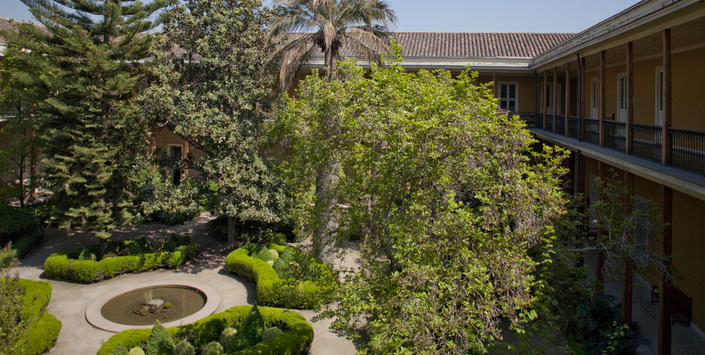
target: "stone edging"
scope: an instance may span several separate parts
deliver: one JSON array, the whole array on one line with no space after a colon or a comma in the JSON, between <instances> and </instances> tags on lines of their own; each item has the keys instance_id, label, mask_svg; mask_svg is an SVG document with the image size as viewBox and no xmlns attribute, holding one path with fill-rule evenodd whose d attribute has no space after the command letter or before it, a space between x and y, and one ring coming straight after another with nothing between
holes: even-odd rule
<instances>
[{"instance_id":1,"label":"stone edging","mask_svg":"<svg viewBox=\"0 0 705 355\"><path fill-rule=\"evenodd\" d=\"M191 315L172 322L163 323L164 327L180 326L181 325L192 323L214 313L220 303L220 296L214 289L207 285L195 282L185 281L156 281L122 288L117 291L108 293L99 297L90 304L85 313L86 320L92 325L97 328L111 332L118 332L129 329L137 329L152 328L154 325L126 325L113 322L104 318L101 313L101 309L103 305L112 299L121 295L142 289L163 286L184 286L198 289L206 296L206 303L202 309Z\"/></svg>"}]
</instances>

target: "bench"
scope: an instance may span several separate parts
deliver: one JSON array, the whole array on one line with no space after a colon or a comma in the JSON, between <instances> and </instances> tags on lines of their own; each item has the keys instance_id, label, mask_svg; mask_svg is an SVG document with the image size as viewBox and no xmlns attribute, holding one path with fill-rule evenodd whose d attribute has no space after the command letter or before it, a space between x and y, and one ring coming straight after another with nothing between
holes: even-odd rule
<instances>
[{"instance_id":1,"label":"bench","mask_svg":"<svg viewBox=\"0 0 705 355\"><path fill-rule=\"evenodd\" d=\"M676 322L680 322L690 326L690 322L692 321L692 298L689 297L677 288L673 287L671 289L671 320L673 325ZM659 286L652 286L651 295L651 305L659 301Z\"/></svg>"}]
</instances>

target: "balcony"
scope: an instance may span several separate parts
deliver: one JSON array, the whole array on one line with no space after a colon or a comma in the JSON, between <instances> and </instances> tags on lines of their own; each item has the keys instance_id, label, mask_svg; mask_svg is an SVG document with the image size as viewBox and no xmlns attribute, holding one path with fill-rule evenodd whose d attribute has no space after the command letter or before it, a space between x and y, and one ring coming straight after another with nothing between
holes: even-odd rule
<instances>
[{"instance_id":1,"label":"balcony","mask_svg":"<svg viewBox=\"0 0 705 355\"><path fill-rule=\"evenodd\" d=\"M551 132L556 135L574 139L614 151L676 168L703 176L705 175L705 132L668 128L668 139L669 145L666 151L670 154L666 158L669 163L663 164L663 153L664 147L662 127L637 124L629 124L629 133L626 122L603 120L603 131L601 136L600 120L585 118L581 120L576 117L556 115L555 120L553 115L536 113L535 129Z\"/></svg>"}]
</instances>

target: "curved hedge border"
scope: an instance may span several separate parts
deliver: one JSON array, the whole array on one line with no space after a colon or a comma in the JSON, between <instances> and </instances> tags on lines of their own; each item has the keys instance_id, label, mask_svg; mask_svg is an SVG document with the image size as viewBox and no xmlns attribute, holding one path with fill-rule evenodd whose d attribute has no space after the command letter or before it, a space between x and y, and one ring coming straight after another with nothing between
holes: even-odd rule
<instances>
[{"instance_id":1,"label":"curved hedge border","mask_svg":"<svg viewBox=\"0 0 705 355\"><path fill-rule=\"evenodd\" d=\"M171 268L176 268L195 255L199 248L199 244L188 244L177 247L174 252L160 252L129 256L117 256L103 259L99 261L89 260L78 260L77 256L82 250L67 252L57 252L48 257L43 265L48 278L67 280L82 283L90 283L117 276L126 273L139 273L162 267Z\"/></svg>"},{"instance_id":2,"label":"curved hedge border","mask_svg":"<svg viewBox=\"0 0 705 355\"><path fill-rule=\"evenodd\" d=\"M241 351L233 353L239 355L262 354L303 354L307 352L313 340L313 328L302 315L293 311L266 307L258 307L265 321L265 327L278 326L288 330L277 336ZM195 348L200 349L205 345L213 341L218 341L221 334L226 327L237 327L251 310L252 306L235 306L223 312L215 314L193 323L178 327L171 327L167 330L178 339L188 338ZM131 329L116 334L103 344L96 355L109 355L118 344L122 344L128 349L145 344L149 338L152 329Z\"/></svg>"},{"instance_id":3,"label":"curved hedge border","mask_svg":"<svg viewBox=\"0 0 705 355\"><path fill-rule=\"evenodd\" d=\"M52 288L49 283L42 281L36 281L20 279L20 284L26 291L23 309L23 314L25 318L34 317L28 326L27 338L20 340L22 341L27 340L27 343L22 346L20 350L20 354L27 355L35 355L42 354L52 348L57 339L63 324L52 315L45 311L40 315L42 310L50 301L52 292Z\"/></svg>"},{"instance_id":4,"label":"curved hedge border","mask_svg":"<svg viewBox=\"0 0 705 355\"><path fill-rule=\"evenodd\" d=\"M228 271L244 277L256 284L258 300L262 305L302 309L310 309L332 301L332 295L335 285L331 284L324 284L308 281L302 281L281 280L272 266L261 260L250 256L252 252L256 249L256 245L251 244L231 252L226 258L226 267ZM335 279L329 267L323 263L314 259L311 263L323 273L329 274L331 279ZM274 243L269 243L265 246L270 249L274 249L281 253L287 246ZM301 253L298 249L291 247L295 253Z\"/></svg>"}]
</instances>

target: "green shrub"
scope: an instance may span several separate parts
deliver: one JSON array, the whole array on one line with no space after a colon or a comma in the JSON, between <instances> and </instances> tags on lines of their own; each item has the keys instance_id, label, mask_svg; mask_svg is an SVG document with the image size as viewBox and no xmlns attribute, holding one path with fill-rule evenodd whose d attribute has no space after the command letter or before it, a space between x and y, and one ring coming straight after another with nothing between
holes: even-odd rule
<instances>
[{"instance_id":1,"label":"green shrub","mask_svg":"<svg viewBox=\"0 0 705 355\"><path fill-rule=\"evenodd\" d=\"M67 280L82 283L90 283L117 276L126 273L147 271L158 268L175 268L181 265L196 254L199 248L198 244L190 244L190 237L172 239L178 245L174 252L163 252L163 251L144 253L145 250L151 250L149 243L145 238L141 238L118 242L111 242L108 247L114 252L122 254L128 251L140 249L140 255L131 255L106 257L99 261L95 261L91 259L79 260L82 250L86 250L94 254L97 253L98 246L89 246L81 250L55 253L48 257L44 264L45 275L50 278Z\"/></svg>"},{"instance_id":2,"label":"green shrub","mask_svg":"<svg viewBox=\"0 0 705 355\"><path fill-rule=\"evenodd\" d=\"M139 347L135 347L131 349L130 348L129 355L146 355L143 349Z\"/></svg>"},{"instance_id":3,"label":"green shrub","mask_svg":"<svg viewBox=\"0 0 705 355\"><path fill-rule=\"evenodd\" d=\"M234 353L238 355L261 354L299 354L304 353L308 350L313 339L313 329L303 316L293 311L266 307L258 307L266 327L278 326L284 330L283 334L253 346ZM167 329L174 337L181 339L186 338L197 349L201 349L209 343L218 341L225 328L240 326L251 310L253 306L237 306L220 313L215 314L193 323L178 327L174 327ZM129 348L145 344L150 336L150 329L131 329L115 334L99 348L98 355L108 355L119 343Z\"/></svg>"},{"instance_id":4,"label":"green shrub","mask_svg":"<svg viewBox=\"0 0 705 355\"><path fill-rule=\"evenodd\" d=\"M14 255L15 258L20 259L29 253L31 250L40 245L43 239L43 235L39 219L33 215L29 209L16 208L5 205L0 205L0 235L0 248L11 242Z\"/></svg>"},{"instance_id":5,"label":"green shrub","mask_svg":"<svg viewBox=\"0 0 705 355\"><path fill-rule=\"evenodd\" d=\"M173 336L164 328L157 319L150 333L150 336L146 344L145 348L145 352L150 355L170 355L173 351L175 345L175 341Z\"/></svg>"},{"instance_id":6,"label":"green shrub","mask_svg":"<svg viewBox=\"0 0 705 355\"><path fill-rule=\"evenodd\" d=\"M315 260L310 261L311 271L315 273L318 279L317 281L284 280L278 275L273 266L268 265L265 261L250 256L257 250L255 245L248 245L230 253L226 258L226 267L228 271L240 275L257 284L257 293L258 299L263 305L291 308L309 309L331 301L334 289L337 285L337 280L329 268L322 262ZM294 248L278 244L271 243L266 246L276 250L280 253L280 259L285 262L285 258L298 259L306 257L301 252ZM287 256L288 249L293 256Z\"/></svg>"},{"instance_id":7,"label":"green shrub","mask_svg":"<svg viewBox=\"0 0 705 355\"><path fill-rule=\"evenodd\" d=\"M24 303L22 312L24 317L32 319L28 327L26 338L21 340L22 342L27 341L21 348L21 355L35 355L42 354L52 348L58 336L63 324L52 315L45 311L43 313L51 298L52 288L49 283L42 281L25 280L21 279L19 284L26 290Z\"/></svg>"},{"instance_id":8,"label":"green shrub","mask_svg":"<svg viewBox=\"0 0 705 355\"><path fill-rule=\"evenodd\" d=\"M195 350L192 345L188 342L184 340L183 340L178 343L175 346L173 354L176 355L193 355L195 354Z\"/></svg>"},{"instance_id":9,"label":"green shrub","mask_svg":"<svg viewBox=\"0 0 705 355\"><path fill-rule=\"evenodd\" d=\"M110 354L111 355L129 355L129 351L124 345L120 344L117 345Z\"/></svg>"},{"instance_id":10,"label":"green shrub","mask_svg":"<svg viewBox=\"0 0 705 355\"><path fill-rule=\"evenodd\" d=\"M236 233L236 239L256 243L271 242L279 243L292 242L299 242L296 236L293 232L293 221L284 221L280 223L267 223L250 220L243 221L237 219L235 223ZM206 234L214 239L223 241L227 241L227 217L222 215L208 222L206 226Z\"/></svg>"},{"instance_id":11,"label":"green shrub","mask_svg":"<svg viewBox=\"0 0 705 355\"><path fill-rule=\"evenodd\" d=\"M262 341L265 341L280 335L284 333L280 328L276 327L270 327L264 330L262 337Z\"/></svg>"},{"instance_id":12,"label":"green shrub","mask_svg":"<svg viewBox=\"0 0 705 355\"><path fill-rule=\"evenodd\" d=\"M209 343L204 347L202 351L202 355L218 355L222 354L224 349L222 345L218 342L214 341Z\"/></svg>"},{"instance_id":13,"label":"green shrub","mask_svg":"<svg viewBox=\"0 0 705 355\"><path fill-rule=\"evenodd\" d=\"M227 348L226 346L235 336L238 333L236 329L232 327L227 327L229 328L224 329L220 336L219 341L223 346Z\"/></svg>"},{"instance_id":14,"label":"green shrub","mask_svg":"<svg viewBox=\"0 0 705 355\"><path fill-rule=\"evenodd\" d=\"M245 338L250 346L254 345L262 341L262 337L264 330L264 320L256 305L255 305L248 314L241 325L238 332L240 334Z\"/></svg>"}]
</instances>

